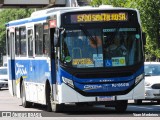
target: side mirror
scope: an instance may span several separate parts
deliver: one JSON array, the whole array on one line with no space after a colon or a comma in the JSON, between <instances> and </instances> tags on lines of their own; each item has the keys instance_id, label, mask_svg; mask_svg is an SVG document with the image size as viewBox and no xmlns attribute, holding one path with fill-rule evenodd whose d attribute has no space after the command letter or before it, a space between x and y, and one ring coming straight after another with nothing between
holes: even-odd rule
<instances>
[{"instance_id":1,"label":"side mirror","mask_svg":"<svg viewBox=\"0 0 160 120\"><path fill-rule=\"evenodd\" d=\"M146 45L146 33L143 32L142 35L143 44Z\"/></svg>"},{"instance_id":2,"label":"side mirror","mask_svg":"<svg viewBox=\"0 0 160 120\"><path fill-rule=\"evenodd\" d=\"M66 37L66 34L65 29L63 29L59 28L61 29L56 29L54 35L54 46L56 47L60 47L60 37L63 37L61 36ZM59 35L60 32L61 35Z\"/></svg>"},{"instance_id":3,"label":"side mirror","mask_svg":"<svg viewBox=\"0 0 160 120\"><path fill-rule=\"evenodd\" d=\"M60 42L59 35L59 29L55 29L54 36L54 47L59 47L60 45L59 40Z\"/></svg>"}]
</instances>

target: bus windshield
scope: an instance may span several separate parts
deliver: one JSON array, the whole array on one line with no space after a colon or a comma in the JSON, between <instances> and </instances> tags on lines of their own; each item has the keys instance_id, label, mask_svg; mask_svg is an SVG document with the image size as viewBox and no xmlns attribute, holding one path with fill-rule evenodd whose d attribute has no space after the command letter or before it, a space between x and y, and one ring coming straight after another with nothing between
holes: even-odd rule
<instances>
[{"instance_id":1,"label":"bus windshield","mask_svg":"<svg viewBox=\"0 0 160 120\"><path fill-rule=\"evenodd\" d=\"M103 67L111 67L128 66L133 65L141 61L143 57L142 56L142 47L140 31L138 28L97 28L93 29L86 29L66 30L66 31L65 35L60 38L62 38L61 47L61 62L66 65L70 67L79 68Z\"/></svg>"}]
</instances>

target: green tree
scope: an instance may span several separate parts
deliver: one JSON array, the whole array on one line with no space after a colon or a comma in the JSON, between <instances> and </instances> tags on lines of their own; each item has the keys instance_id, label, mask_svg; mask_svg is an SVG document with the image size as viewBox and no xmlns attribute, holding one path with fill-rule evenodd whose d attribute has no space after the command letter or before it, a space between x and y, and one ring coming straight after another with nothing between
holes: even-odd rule
<instances>
[{"instance_id":1,"label":"green tree","mask_svg":"<svg viewBox=\"0 0 160 120\"><path fill-rule=\"evenodd\" d=\"M91 5L93 6L106 5L112 5L116 7L124 7L126 3L128 3L129 0L92 0Z\"/></svg>"},{"instance_id":2,"label":"green tree","mask_svg":"<svg viewBox=\"0 0 160 120\"><path fill-rule=\"evenodd\" d=\"M142 24L144 32L145 31L147 35L147 43L145 47L146 49L145 48L146 57L151 56L151 57L153 56L157 58L158 60L160 57L160 41L158 40L159 34L159 26L160 10L160 1L158 0L134 0L136 4L135 4L136 6L135 7L140 11ZM152 58L148 58L146 59L150 59Z\"/></svg>"},{"instance_id":3,"label":"green tree","mask_svg":"<svg viewBox=\"0 0 160 120\"><path fill-rule=\"evenodd\" d=\"M0 12L0 22L1 20L0 24L1 22L0 27L0 53L1 55L5 55L6 53L6 31L5 33L6 29L5 24L10 21L20 19L22 19L30 16L30 15L33 11L33 9L2 9Z\"/></svg>"}]
</instances>

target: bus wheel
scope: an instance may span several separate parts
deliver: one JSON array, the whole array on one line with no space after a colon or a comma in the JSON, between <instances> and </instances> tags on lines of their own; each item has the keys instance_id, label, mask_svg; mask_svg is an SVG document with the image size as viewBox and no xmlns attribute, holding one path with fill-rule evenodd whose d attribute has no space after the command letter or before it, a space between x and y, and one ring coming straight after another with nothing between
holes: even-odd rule
<instances>
[{"instance_id":1,"label":"bus wheel","mask_svg":"<svg viewBox=\"0 0 160 120\"><path fill-rule=\"evenodd\" d=\"M134 100L134 103L137 105L141 105L142 104L142 100Z\"/></svg>"},{"instance_id":2,"label":"bus wheel","mask_svg":"<svg viewBox=\"0 0 160 120\"><path fill-rule=\"evenodd\" d=\"M31 103L27 101L26 100L26 95L25 90L24 83L22 83L21 88L21 94L22 106L25 108L27 108L31 106Z\"/></svg>"},{"instance_id":3,"label":"bus wheel","mask_svg":"<svg viewBox=\"0 0 160 120\"><path fill-rule=\"evenodd\" d=\"M115 111L116 110L117 112L121 112L121 113L126 111L128 103L128 101L126 100L120 100L116 101Z\"/></svg>"},{"instance_id":4,"label":"bus wheel","mask_svg":"<svg viewBox=\"0 0 160 120\"><path fill-rule=\"evenodd\" d=\"M51 99L50 92L51 94L50 87L48 87L46 91L46 111L51 112L52 112L51 103Z\"/></svg>"},{"instance_id":5,"label":"bus wheel","mask_svg":"<svg viewBox=\"0 0 160 120\"><path fill-rule=\"evenodd\" d=\"M62 104L52 103L52 111L57 112L62 112L64 108L64 104Z\"/></svg>"}]
</instances>

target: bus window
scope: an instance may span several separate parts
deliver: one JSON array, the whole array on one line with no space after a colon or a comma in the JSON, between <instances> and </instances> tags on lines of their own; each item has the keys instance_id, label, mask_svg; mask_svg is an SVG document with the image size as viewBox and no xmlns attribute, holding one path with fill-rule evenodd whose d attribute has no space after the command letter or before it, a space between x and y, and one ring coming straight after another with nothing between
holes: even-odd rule
<instances>
[{"instance_id":1,"label":"bus window","mask_svg":"<svg viewBox=\"0 0 160 120\"><path fill-rule=\"evenodd\" d=\"M49 55L49 54L50 49L49 51L50 47L49 35L48 24L44 24L43 27L43 54L45 55Z\"/></svg>"},{"instance_id":2,"label":"bus window","mask_svg":"<svg viewBox=\"0 0 160 120\"><path fill-rule=\"evenodd\" d=\"M42 55L43 53L43 32L42 25L41 24L37 24L36 26L35 24L35 54L38 55Z\"/></svg>"},{"instance_id":3,"label":"bus window","mask_svg":"<svg viewBox=\"0 0 160 120\"><path fill-rule=\"evenodd\" d=\"M16 33L15 31L16 36L15 41L15 54L18 55L20 54L20 44L19 33L19 29L17 28L15 29Z\"/></svg>"},{"instance_id":4,"label":"bus window","mask_svg":"<svg viewBox=\"0 0 160 120\"><path fill-rule=\"evenodd\" d=\"M26 51L27 53L26 48L26 28L20 28L20 46L21 50L20 48L20 54L26 56Z\"/></svg>"},{"instance_id":5,"label":"bus window","mask_svg":"<svg viewBox=\"0 0 160 120\"><path fill-rule=\"evenodd\" d=\"M29 56L33 56L33 30L28 30L28 54Z\"/></svg>"}]
</instances>

